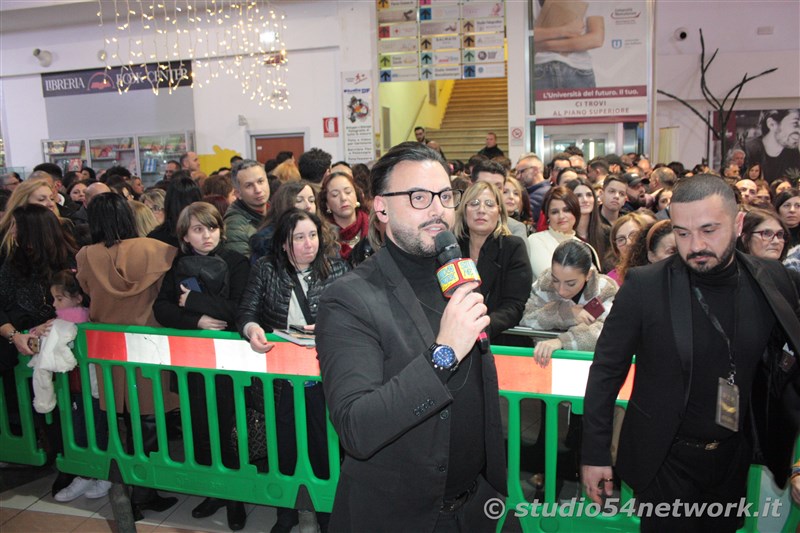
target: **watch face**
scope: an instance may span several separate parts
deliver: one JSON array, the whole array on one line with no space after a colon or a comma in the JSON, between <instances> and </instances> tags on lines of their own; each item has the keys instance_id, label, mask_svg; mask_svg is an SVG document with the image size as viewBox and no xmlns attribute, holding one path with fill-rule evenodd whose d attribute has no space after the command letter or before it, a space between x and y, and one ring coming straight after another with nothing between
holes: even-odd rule
<instances>
[{"instance_id":1,"label":"watch face","mask_svg":"<svg viewBox=\"0 0 800 533\"><path fill-rule=\"evenodd\" d=\"M432 354L432 361L438 366L449 369L456 363L457 359L455 353L451 347L444 345L439 345L434 350Z\"/></svg>"}]
</instances>

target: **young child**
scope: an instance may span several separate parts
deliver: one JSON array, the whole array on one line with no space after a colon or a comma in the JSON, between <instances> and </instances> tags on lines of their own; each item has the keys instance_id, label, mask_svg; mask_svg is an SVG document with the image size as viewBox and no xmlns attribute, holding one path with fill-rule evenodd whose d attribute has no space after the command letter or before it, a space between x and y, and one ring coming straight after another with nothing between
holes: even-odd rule
<instances>
[{"instance_id":1,"label":"young child","mask_svg":"<svg viewBox=\"0 0 800 533\"><path fill-rule=\"evenodd\" d=\"M56 311L57 318L77 324L89 321L89 308L84 306L86 298L72 270L64 270L55 274L51 280L50 290L54 300L53 305ZM60 502L69 502L83 495L92 499L105 497L112 485L109 481L76 477L71 484L55 494L54 499ZM70 372L69 376L75 440L78 446L85 447L88 443L87 431L81 391L82 385L78 368ZM99 446L104 449L106 419L101 413L95 391L96 383L94 365L91 365L89 371L92 384L92 403Z\"/></svg>"}]
</instances>

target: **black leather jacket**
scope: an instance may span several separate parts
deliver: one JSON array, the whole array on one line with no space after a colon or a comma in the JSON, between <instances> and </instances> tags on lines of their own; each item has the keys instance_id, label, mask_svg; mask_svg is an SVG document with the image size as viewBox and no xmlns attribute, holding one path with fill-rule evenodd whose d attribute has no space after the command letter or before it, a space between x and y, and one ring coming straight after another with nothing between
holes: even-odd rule
<instances>
[{"instance_id":1,"label":"black leather jacket","mask_svg":"<svg viewBox=\"0 0 800 533\"><path fill-rule=\"evenodd\" d=\"M286 269L278 269L268 258L264 257L256 262L251 271L247 286L242 297L237 318L238 329L244 338L243 327L250 322L256 322L267 331L286 328L294 282ZM331 272L325 280L319 280L312 274L308 275L308 289L306 296L311 313L316 318L320 296L329 285L348 271L347 263L339 259L330 259Z\"/></svg>"}]
</instances>

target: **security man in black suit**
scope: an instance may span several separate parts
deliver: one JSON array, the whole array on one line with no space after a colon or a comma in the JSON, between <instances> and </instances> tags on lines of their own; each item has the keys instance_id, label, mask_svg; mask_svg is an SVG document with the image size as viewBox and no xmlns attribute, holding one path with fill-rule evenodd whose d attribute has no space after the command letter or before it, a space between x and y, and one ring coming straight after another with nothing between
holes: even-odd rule
<instances>
[{"instance_id":1,"label":"security man in black suit","mask_svg":"<svg viewBox=\"0 0 800 533\"><path fill-rule=\"evenodd\" d=\"M586 389L582 453L582 478L587 495L597 503L612 491L614 474L610 454L614 402L630 367L632 354L637 356L635 380L620 438L616 472L634 491L638 505L681 502L669 516L642 515L641 531L686 532L735 531L740 520L735 511L718 516L686 517L681 503L738 505L746 493L747 472L752 462L768 465L778 485L784 485L791 466L791 454L798 427L798 367L795 355L800 347L800 308L797 288L788 271L777 261L764 260L735 251L735 240L742 227L743 213L738 211L733 190L718 176L700 175L680 182L674 189L671 212L678 254L667 260L631 271L625 279L598 342Z\"/></svg>"},{"instance_id":2,"label":"security man in black suit","mask_svg":"<svg viewBox=\"0 0 800 533\"><path fill-rule=\"evenodd\" d=\"M461 192L451 188L446 162L432 149L415 141L395 146L374 165L371 176L375 212L386 227L386 245L361 265L329 287L322 296L316 325L317 347L324 390L332 422L339 435L345 454L329 527L331 531L360 532L426 532L493 531L496 525L483 511L487 501L505 492L506 480L496 369L492 353L480 353L474 340L490 322L482 296L472 282L457 289L451 299L445 299L436 279L435 235L452 227Z\"/></svg>"}]
</instances>

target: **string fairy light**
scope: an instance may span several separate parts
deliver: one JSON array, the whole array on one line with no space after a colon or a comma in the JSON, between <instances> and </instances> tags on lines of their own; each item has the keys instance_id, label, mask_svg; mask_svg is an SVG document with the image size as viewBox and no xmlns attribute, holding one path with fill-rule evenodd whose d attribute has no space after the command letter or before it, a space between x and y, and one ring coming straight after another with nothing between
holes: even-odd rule
<instances>
[{"instance_id":1,"label":"string fairy light","mask_svg":"<svg viewBox=\"0 0 800 533\"><path fill-rule=\"evenodd\" d=\"M286 30L285 16L275 11L267 0L98 0L99 8L97 13L105 46L111 49L105 58L106 70L117 66L125 75L118 76L117 89L122 94L145 76L155 94L165 87L170 94L191 75L191 86L202 89L222 76L240 81L243 95L258 103L278 110L291 109L286 81L287 71L287 55L282 36ZM176 74L186 70L170 68L170 62L189 60L195 62L191 74ZM103 19L110 20L113 11L113 24L104 24Z\"/></svg>"}]
</instances>

